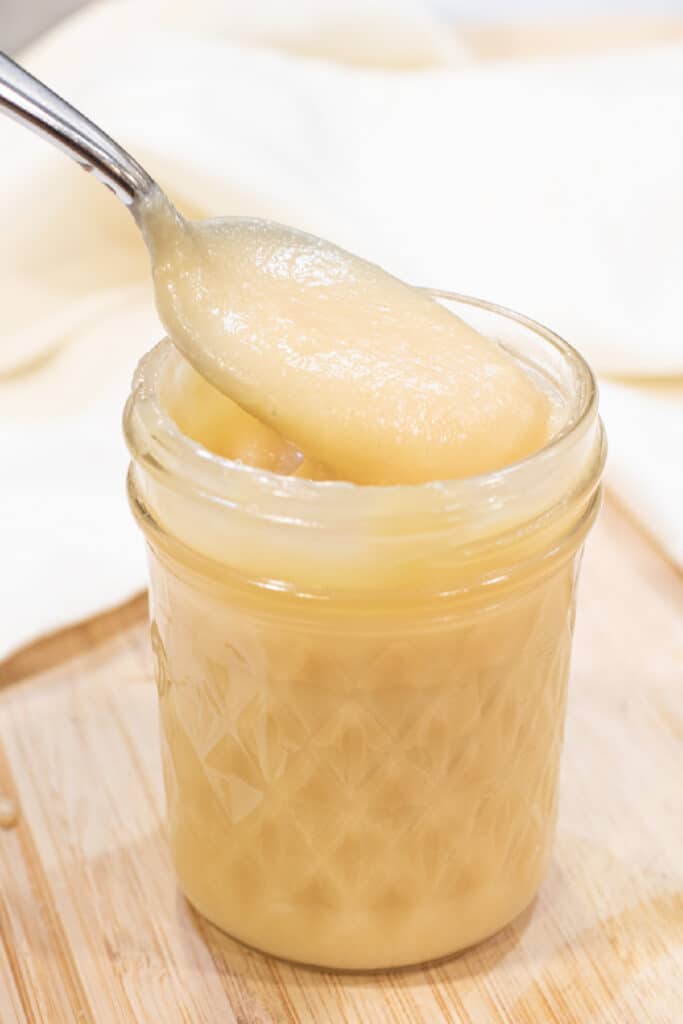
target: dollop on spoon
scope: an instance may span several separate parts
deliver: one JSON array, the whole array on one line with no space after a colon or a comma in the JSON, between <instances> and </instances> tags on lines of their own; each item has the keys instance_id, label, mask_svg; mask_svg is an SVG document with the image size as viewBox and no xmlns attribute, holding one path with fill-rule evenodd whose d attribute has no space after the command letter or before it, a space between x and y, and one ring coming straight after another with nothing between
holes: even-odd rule
<instances>
[{"instance_id":1,"label":"dollop on spoon","mask_svg":"<svg viewBox=\"0 0 683 1024\"><path fill-rule=\"evenodd\" d=\"M424 291L409 286L373 264L315 236L267 220L236 218L186 222L146 171L108 135L6 56L0 53L0 106L63 150L101 179L132 211L150 251L158 312L170 339L205 380L336 477L367 484L408 483L469 476L500 468L538 450L547 440L550 401L506 351L455 316Z\"/></svg>"}]
</instances>

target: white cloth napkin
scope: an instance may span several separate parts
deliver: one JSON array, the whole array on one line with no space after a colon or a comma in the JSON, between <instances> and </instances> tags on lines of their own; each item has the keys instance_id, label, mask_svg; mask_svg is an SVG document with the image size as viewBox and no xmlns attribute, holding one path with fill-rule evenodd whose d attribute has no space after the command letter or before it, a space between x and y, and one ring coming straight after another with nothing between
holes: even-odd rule
<instances>
[{"instance_id":1,"label":"white cloth napkin","mask_svg":"<svg viewBox=\"0 0 683 1024\"><path fill-rule=\"evenodd\" d=\"M417 0L357 0L353 2L196 0L191 5L157 0L122 0L98 4L55 30L28 53L24 62L122 139L190 214L249 213L275 217L331 238L412 281L495 299L545 321L576 344L602 373L623 378L602 387L612 450L608 479L615 491L673 559L682 564L683 345L679 311L683 261L683 48L675 46L556 62L478 64ZM102 187L19 126L0 122L0 471L4 485L0 515L0 658L37 636L116 604L145 586L144 558L124 497L125 454L120 435L120 415L135 361L161 334L152 308L146 254L129 215ZM672 378L668 386L624 382L630 376Z\"/></svg>"}]
</instances>

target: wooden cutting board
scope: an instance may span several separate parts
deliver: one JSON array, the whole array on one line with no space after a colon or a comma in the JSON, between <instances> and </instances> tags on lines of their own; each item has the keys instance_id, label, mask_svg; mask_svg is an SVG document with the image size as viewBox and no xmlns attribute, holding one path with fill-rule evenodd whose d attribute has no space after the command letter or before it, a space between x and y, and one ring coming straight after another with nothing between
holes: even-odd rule
<instances>
[{"instance_id":1,"label":"wooden cutting board","mask_svg":"<svg viewBox=\"0 0 683 1024\"><path fill-rule=\"evenodd\" d=\"M17 828L0 832L0 1021L105 1024L306 1024L450 1022L454 1024L680 1024L683 1019L683 581L615 508L607 505L588 546L582 580L562 782L559 830L552 865L535 907L500 935L452 961L431 968L370 976L333 974L289 966L240 947L198 918L178 893L165 842L154 685L142 602L48 642L5 665L0 676L0 792L16 794L22 811ZM16 677L47 662L54 663L21 682Z\"/></svg>"},{"instance_id":2,"label":"wooden cutting board","mask_svg":"<svg viewBox=\"0 0 683 1024\"><path fill-rule=\"evenodd\" d=\"M17 828L0 832L0 1024L343 1024L546 1024L683 1024L683 580L614 506L607 505L589 544L583 574L563 767L561 809L554 859L540 895L531 911L490 941L437 967L370 976L342 975L291 967L243 948L200 920L178 894L164 839L156 709L143 600L33 646L0 667L0 793L16 795L21 810ZM471 30L468 38L481 57L575 50L610 42L622 46L683 36L683 21L639 19L559 30L540 27Z\"/></svg>"}]
</instances>

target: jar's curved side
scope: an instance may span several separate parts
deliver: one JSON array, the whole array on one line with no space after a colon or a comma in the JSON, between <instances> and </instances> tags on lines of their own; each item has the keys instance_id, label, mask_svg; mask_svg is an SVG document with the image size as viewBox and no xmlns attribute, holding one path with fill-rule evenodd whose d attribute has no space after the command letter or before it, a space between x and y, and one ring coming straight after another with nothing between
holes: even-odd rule
<instances>
[{"instance_id":1,"label":"jar's curved side","mask_svg":"<svg viewBox=\"0 0 683 1024\"><path fill-rule=\"evenodd\" d=\"M146 502L135 465L131 463L127 487L130 506L137 523L160 561L175 565L175 574L201 581L205 588L259 607L262 615L305 617L315 608L314 619L323 606L336 610L364 608L370 616L399 615L409 618L416 607L432 606L444 622L455 609L462 616L465 607L472 616L481 609L508 599L518 589L525 589L576 554L591 529L602 503L602 487L598 484L582 496L581 508L570 506L561 525L555 515L549 522L537 524L516 539L486 553L449 544L443 538L430 546L433 561L414 564L419 555L419 546L405 552L405 557L414 563L404 573L400 553L393 557L391 547L385 554L385 562L379 563L377 553L364 544L351 559L348 547L334 553L327 576L311 553L315 541L304 536L303 543L309 545L306 563L309 573L292 556L292 545L286 530L277 539L243 526L250 537L250 544L237 543L213 557L190 546L160 523ZM334 535L318 538L324 558L326 545L335 543Z\"/></svg>"},{"instance_id":2,"label":"jar's curved side","mask_svg":"<svg viewBox=\"0 0 683 1024\"><path fill-rule=\"evenodd\" d=\"M512 599L441 623L430 606L413 613L410 632L395 617L364 628L362 614L281 620L209 589L152 549L150 601L158 654L162 747L171 847L178 877L191 902L212 922L244 942L278 956L333 968L372 969L410 964L451 954L498 931L533 899L547 866L557 814L557 786L573 625L578 552Z\"/></svg>"}]
</instances>

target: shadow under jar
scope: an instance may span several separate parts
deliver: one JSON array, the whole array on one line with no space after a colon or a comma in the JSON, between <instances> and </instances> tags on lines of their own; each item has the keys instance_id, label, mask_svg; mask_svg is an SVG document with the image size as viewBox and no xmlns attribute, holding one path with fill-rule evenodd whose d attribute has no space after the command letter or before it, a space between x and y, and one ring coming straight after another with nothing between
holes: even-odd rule
<instances>
[{"instance_id":1,"label":"shadow under jar","mask_svg":"<svg viewBox=\"0 0 683 1024\"><path fill-rule=\"evenodd\" d=\"M213 923L239 940L282 958L333 968L372 969L412 964L452 954L498 931L531 902L543 877L553 837L578 569L582 545L598 511L605 451L594 378L579 354L551 332L517 314L476 300L434 293L451 310L506 347L554 398L556 430L545 448L521 462L480 477L408 486L373 487L281 476L218 457L181 433L167 411L167 395L180 357L166 340L140 361L124 418L130 452L129 495L149 550L152 633L159 695L163 763L171 849L180 883L192 904Z\"/></svg>"}]
</instances>

